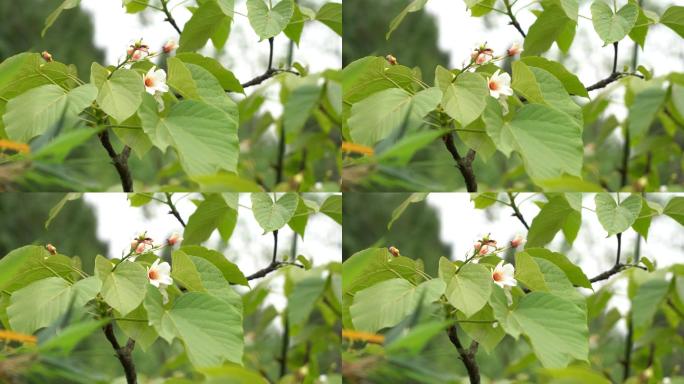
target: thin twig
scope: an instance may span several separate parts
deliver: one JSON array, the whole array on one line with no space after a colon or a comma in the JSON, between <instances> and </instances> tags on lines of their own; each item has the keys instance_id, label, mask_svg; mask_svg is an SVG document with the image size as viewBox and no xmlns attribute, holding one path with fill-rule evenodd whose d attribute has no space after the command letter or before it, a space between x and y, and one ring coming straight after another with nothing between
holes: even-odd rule
<instances>
[{"instance_id":1,"label":"thin twig","mask_svg":"<svg viewBox=\"0 0 684 384\"><path fill-rule=\"evenodd\" d=\"M504 0L504 4L506 8L506 13L509 17L511 21L510 22L509 24L514 26L516 29L522 36L524 39L526 36L526 34L517 20L513 12L512 11L512 6L509 2L509 0Z\"/></svg>"},{"instance_id":2,"label":"thin twig","mask_svg":"<svg viewBox=\"0 0 684 384\"><path fill-rule=\"evenodd\" d=\"M137 384L137 377L135 365L132 358L132 352L135 346L135 340L129 338L125 346L122 347L118 342L115 335L112 323L111 322L103 327L103 331L107 339L115 350L117 358L118 358L124 370L126 378L128 384Z\"/></svg>"},{"instance_id":3,"label":"thin twig","mask_svg":"<svg viewBox=\"0 0 684 384\"><path fill-rule=\"evenodd\" d=\"M166 16L165 21L169 22L174 29L179 33L177 34L182 34L181 30L177 24L170 11L168 10L167 3L168 0L161 0L162 10Z\"/></svg>"},{"instance_id":4,"label":"thin twig","mask_svg":"<svg viewBox=\"0 0 684 384\"><path fill-rule=\"evenodd\" d=\"M166 199L166 203L169 207L170 211L169 214L172 214L180 223L183 227L187 226L177 209L175 205L172 201L172 194L167 192L165 194Z\"/></svg>"},{"instance_id":5,"label":"thin twig","mask_svg":"<svg viewBox=\"0 0 684 384\"><path fill-rule=\"evenodd\" d=\"M471 384L480 384L480 377L479 368L475 357L478 347L478 343L474 340L468 349L465 349L459 340L456 325L449 327L447 331L451 343L455 346L468 373Z\"/></svg>"},{"instance_id":6,"label":"thin twig","mask_svg":"<svg viewBox=\"0 0 684 384\"><path fill-rule=\"evenodd\" d=\"M269 57L268 66L266 70L263 74L256 77L240 85L244 88L260 84L265 81L278 74L285 72L294 74L298 76L301 74L292 70L286 69L277 69L273 68L274 42L274 37L268 38L269 44Z\"/></svg>"},{"instance_id":7,"label":"thin twig","mask_svg":"<svg viewBox=\"0 0 684 384\"><path fill-rule=\"evenodd\" d=\"M526 229L529 230L530 228L519 209L519 208L516 204L515 199L512 193L511 192L507 192L510 201L510 205L514 212L513 216L517 217L519 221L523 224Z\"/></svg>"},{"instance_id":8,"label":"thin twig","mask_svg":"<svg viewBox=\"0 0 684 384\"><path fill-rule=\"evenodd\" d=\"M124 193L125 192L133 192L133 184L131 174L128 165L128 159L130 155L131 149L127 144L123 149L121 153L116 153L110 140L108 130L104 130L99 136L101 143L107 152L119 175Z\"/></svg>"},{"instance_id":9,"label":"thin twig","mask_svg":"<svg viewBox=\"0 0 684 384\"><path fill-rule=\"evenodd\" d=\"M461 157L455 145L452 133L448 133L442 137L446 147L455 161L459 170L463 177L466 184L466 188L468 192L477 192L477 182L472 167L472 163L476 154L475 150L469 149L465 157Z\"/></svg>"},{"instance_id":10,"label":"thin twig","mask_svg":"<svg viewBox=\"0 0 684 384\"><path fill-rule=\"evenodd\" d=\"M293 262L281 261L277 261L278 234L278 230L272 232L274 239L273 253L271 263L266 267L246 277L247 280L251 280L264 277L268 274L284 266L289 265L295 266L300 268L304 268L304 266Z\"/></svg>"}]
</instances>

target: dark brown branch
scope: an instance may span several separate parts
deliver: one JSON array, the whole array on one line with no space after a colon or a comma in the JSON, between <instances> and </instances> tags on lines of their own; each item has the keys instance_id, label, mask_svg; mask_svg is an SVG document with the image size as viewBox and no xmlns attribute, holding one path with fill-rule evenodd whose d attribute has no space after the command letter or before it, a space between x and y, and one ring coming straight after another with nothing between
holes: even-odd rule
<instances>
[{"instance_id":1,"label":"dark brown branch","mask_svg":"<svg viewBox=\"0 0 684 384\"><path fill-rule=\"evenodd\" d=\"M601 80L590 86L586 87L586 91L591 91L604 88L610 84L618 80L623 77L628 76L633 76L638 77L643 79L644 77L642 75L632 72L617 72L618 52L618 42L613 43L614 50L614 54L612 70L610 75L606 78Z\"/></svg>"},{"instance_id":2,"label":"dark brown branch","mask_svg":"<svg viewBox=\"0 0 684 384\"><path fill-rule=\"evenodd\" d=\"M168 9L167 4L167 0L161 0L162 11L164 12L165 16L166 16L165 21L169 22L174 29L180 34L182 33L181 29L180 29L175 20Z\"/></svg>"},{"instance_id":3,"label":"dark brown branch","mask_svg":"<svg viewBox=\"0 0 684 384\"><path fill-rule=\"evenodd\" d=\"M106 337L116 352L116 355L124 369L126 379L128 384L137 384L137 377L135 365L132 358L132 353L135 346L135 340L129 338L125 346L122 347L118 342L115 335L112 323L109 323L103 327L103 331Z\"/></svg>"},{"instance_id":4,"label":"dark brown branch","mask_svg":"<svg viewBox=\"0 0 684 384\"><path fill-rule=\"evenodd\" d=\"M263 74L256 77L240 85L244 88L260 84L265 81L278 74L285 72L294 74L299 76L299 73L288 69L277 69L273 68L274 42L274 37L268 38L269 44L269 58L267 70Z\"/></svg>"},{"instance_id":5,"label":"dark brown branch","mask_svg":"<svg viewBox=\"0 0 684 384\"><path fill-rule=\"evenodd\" d=\"M170 211L169 214L172 214L180 223L183 227L187 226L177 209L175 205L172 201L172 197L171 193L166 192L165 194L166 198L166 203L169 207Z\"/></svg>"},{"instance_id":6,"label":"dark brown branch","mask_svg":"<svg viewBox=\"0 0 684 384\"><path fill-rule=\"evenodd\" d=\"M458 337L456 325L454 325L449 327L447 331L450 341L456 348L459 354L459 357L462 361L468 373L471 384L480 384L480 377L479 368L475 357L478 347L478 342L473 341L468 349L464 348Z\"/></svg>"},{"instance_id":7,"label":"dark brown branch","mask_svg":"<svg viewBox=\"0 0 684 384\"><path fill-rule=\"evenodd\" d=\"M273 233L274 241L273 251L271 263L266 267L246 277L247 280L251 280L264 277L270 273L284 266L289 265L295 266L300 268L304 268L304 266L293 262L283 261L279 261L276 259L277 255L278 239L278 230L271 232Z\"/></svg>"},{"instance_id":8,"label":"dark brown branch","mask_svg":"<svg viewBox=\"0 0 684 384\"><path fill-rule=\"evenodd\" d=\"M284 327L282 339L280 362L280 378L284 377L287 373L287 364L289 344L289 323L286 310L283 314L284 318Z\"/></svg>"},{"instance_id":9,"label":"dark brown branch","mask_svg":"<svg viewBox=\"0 0 684 384\"><path fill-rule=\"evenodd\" d=\"M515 199L512 193L508 191L508 196L510 201L511 207L512 208L514 212L513 216L517 217L519 221L523 224L526 229L529 230L530 228L519 209L519 208L516 204Z\"/></svg>"},{"instance_id":10,"label":"dark brown branch","mask_svg":"<svg viewBox=\"0 0 684 384\"><path fill-rule=\"evenodd\" d=\"M125 192L133 192L132 179L128 164L128 159L130 155L131 148L125 145L121 153L117 154L110 140L108 129L99 134L99 136L101 143L107 152L119 175L124 193Z\"/></svg>"},{"instance_id":11,"label":"dark brown branch","mask_svg":"<svg viewBox=\"0 0 684 384\"><path fill-rule=\"evenodd\" d=\"M605 280L618 273L628 268L632 267L647 270L647 268L640 266L636 264L626 264L621 262L621 253L622 233L618 233L616 236L618 245L617 250L616 261L612 268L588 280L592 283L599 281Z\"/></svg>"},{"instance_id":12,"label":"dark brown branch","mask_svg":"<svg viewBox=\"0 0 684 384\"><path fill-rule=\"evenodd\" d=\"M506 12L510 19L511 20L509 24L514 26L516 29L522 36L524 39L526 36L526 34L517 20L512 10L512 6L510 4L509 0L504 0L504 4L506 8Z\"/></svg>"},{"instance_id":13,"label":"dark brown branch","mask_svg":"<svg viewBox=\"0 0 684 384\"><path fill-rule=\"evenodd\" d=\"M629 161L631 149L630 145L631 137L628 125L625 128L625 141L623 145L623 155L621 167L619 170L620 176L620 189L626 186L628 182L629 172Z\"/></svg>"},{"instance_id":14,"label":"dark brown branch","mask_svg":"<svg viewBox=\"0 0 684 384\"><path fill-rule=\"evenodd\" d=\"M472 163L476 154L475 150L469 149L465 157L461 157L455 145L452 133L448 133L442 137L446 147L455 161L459 170L463 177L466 184L466 188L468 192L477 192L477 185L476 178L473 172Z\"/></svg>"},{"instance_id":15,"label":"dark brown branch","mask_svg":"<svg viewBox=\"0 0 684 384\"><path fill-rule=\"evenodd\" d=\"M278 147L278 155L277 162L275 167L276 173L276 185L280 184L283 178L284 160L286 144L286 136L285 127L284 122L280 124Z\"/></svg>"}]
</instances>

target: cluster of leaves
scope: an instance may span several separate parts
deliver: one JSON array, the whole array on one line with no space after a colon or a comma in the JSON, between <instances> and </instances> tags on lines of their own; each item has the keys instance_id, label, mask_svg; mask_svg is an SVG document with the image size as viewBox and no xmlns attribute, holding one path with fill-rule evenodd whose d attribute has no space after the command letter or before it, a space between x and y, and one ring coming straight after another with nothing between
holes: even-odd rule
<instances>
[{"instance_id":1,"label":"cluster of leaves","mask_svg":"<svg viewBox=\"0 0 684 384\"><path fill-rule=\"evenodd\" d=\"M256 35L270 43L270 59L263 75L242 83L216 59L196 53L210 41L219 50L226 44L235 17L233 0L206 0L185 6L194 13L181 32L168 9L166 0L157 5L152 2L126 0L123 4L129 12L160 11L180 34L178 54L171 57L165 54L157 65L166 67L171 92L164 93L162 107L145 91L143 75L155 65L149 58L132 63L128 57L117 65L104 66L93 62L88 80L79 79L75 66L55 61L48 62L36 53L22 53L6 59L0 65L0 138L3 142L2 164L10 171L9 183L24 188L83 190L88 189L110 189L108 184L82 180L73 167L64 167L70 153L77 147L97 143L93 136L98 136L117 170L124 190L130 192L134 182L144 185L169 183L182 186L240 191L257 191L265 189L309 190L319 183L318 189L337 190L339 131L341 108L341 88L338 71L331 70L311 75L303 64L295 63L295 69L273 67L273 39L282 33L295 44L299 43L306 22L319 21L341 35L341 3L326 3L316 12L291 0L283 0L272 6L261 0L249 0L247 17ZM257 85L277 75L281 87L280 98L285 110L279 117L258 113L266 98L262 89L240 98L246 87ZM127 168L131 151L143 165L159 159L161 164L153 180L145 179ZM271 152L255 149L270 126L277 126L279 144ZM64 10L78 6L80 0L65 0L46 20L44 34ZM110 132L114 134L119 143L111 143ZM313 128L306 128L308 120L314 121ZM245 160L240 162L241 146Z\"/></svg>"},{"instance_id":2,"label":"cluster of leaves","mask_svg":"<svg viewBox=\"0 0 684 384\"><path fill-rule=\"evenodd\" d=\"M341 266L337 263L314 266L312 260L300 254L295 260L278 260L276 235L272 264L266 273L247 276L220 252L200 246L217 229L224 241L229 239L237 222L238 194L207 194L197 205L185 228L183 245L170 253L172 285L165 288L165 295L148 281L148 270L159 257L149 250L132 258L133 248L124 259L110 259L97 255L93 275L81 270L80 258L50 253L45 247L30 245L14 250L0 260L0 323L4 329L26 337L37 332L37 344L6 344L0 363L21 365L27 355L36 360L32 366L19 369L20 377L55 377L81 382L106 379L95 373L80 377L73 372L54 370L47 376L41 365L49 366L52 357L67 355L84 339L101 327L122 363L129 383L135 383L135 370L131 355L134 346L146 351L161 340L172 348L182 346L181 353L190 362L170 369L185 376L168 380L174 383L197 382L218 382L226 378L242 383L272 383L270 374L256 372L252 361L244 357L246 347L243 320L259 312L262 333L278 316L283 321L285 339L280 374L276 377L282 383L306 382L314 384L321 374L335 375L336 363L324 356L331 353L329 346L339 344L339 336L331 330L339 326L341 306ZM341 196L331 196L319 207L317 203L294 193L285 194L275 201L266 193L255 193L251 195L253 216L266 233L275 233L287 224L302 237L309 217L320 212L341 223ZM288 300L287 306L281 313L271 306L262 314L260 308L270 291L268 280L250 286L250 281L276 271L285 278L284 293ZM130 195L131 205L140 206L156 200L173 207L170 194L167 202L153 195ZM114 332L115 328L129 339L125 346L119 345ZM50 219L60 212L62 201L50 214ZM314 334L321 342L311 340ZM245 286L249 291L234 287Z\"/></svg>"},{"instance_id":3,"label":"cluster of leaves","mask_svg":"<svg viewBox=\"0 0 684 384\"><path fill-rule=\"evenodd\" d=\"M603 344L615 341L614 324L624 318L630 326L629 352L635 354L626 356L624 379L630 378L630 366L640 368L630 380L654 380L637 382L660 382L663 377L676 374L672 361L672 343L682 343L674 338L684 316L684 271L681 264L656 269L655 261L635 254L634 259L620 260L620 244L615 267L591 278L564 254L543 247L561 230L570 245L575 240L581 221L582 197L579 193L547 194L547 201L536 200L541 210L529 226L528 241L524 249L508 256L496 252L477 258L453 261L443 257L439 261L438 277L429 276L424 271L422 260L402 256L385 248L371 248L356 253L343 263L343 323L351 348L344 356L350 382L386 379L409 374L415 382L457 382L459 375L430 368L416 369L416 361L423 355L432 355L427 349L433 338L446 332L464 364L473 383L480 381L476 358L479 345L490 357L498 356L506 361L519 358L510 351L521 352L520 360L514 364L484 373L492 379L502 379L522 372L535 378L535 382L564 382L609 383L608 377L623 375L623 371L600 357L590 356L590 350L604 349ZM609 193L595 195L596 215L609 237L617 237L619 245L622 233L631 227L646 239L653 218L663 214L684 225L684 197L672 197L664 207L638 194L616 202ZM609 283L597 289L593 284L608 279L623 271L629 282L628 295L632 309L624 315L614 308L605 312L608 302L616 293ZM492 269L503 260L514 263L517 286L502 288L493 282ZM498 202L511 208L526 227L512 193L509 202L489 193L471 196L476 208L484 209ZM396 220L407 204L423 199L425 195L414 195L395 211ZM521 335L528 342L532 354L518 344ZM374 370L367 370L368 356L385 356L373 360ZM467 336L470 346L459 339L459 329ZM653 351L661 341L664 345ZM562 381L573 378L579 381ZM497 348L504 341L505 347Z\"/></svg>"},{"instance_id":4,"label":"cluster of leaves","mask_svg":"<svg viewBox=\"0 0 684 384\"><path fill-rule=\"evenodd\" d=\"M466 181L468 192L477 191L473 170L482 171L502 165L504 172L489 183L516 183L522 188L589 191L620 190L633 181L635 190L655 191L662 185L678 186L681 182L681 134L684 123L684 78L681 73L671 73L656 77L643 66L621 69L617 67L618 43L628 37L643 48L649 28L660 23L684 38L684 6L671 6L661 15L642 8L632 0L619 9L613 9L601 0L593 1L591 8L593 28L605 45L614 45L615 63L606 78L592 85L586 85L561 63L541 56L555 43L566 54L573 42L580 18L578 1L549 0L540 2L541 9L530 8L538 17L527 33L522 30L508 0L465 0L474 17L479 17L494 11L505 15L524 37L524 49L518 61L512 55L500 61L476 65L472 62L459 69L436 68L432 86L419 70L377 57L363 57L349 64L343 71L344 108L343 137L349 144L342 149L357 155L344 158L345 183L351 187L413 190L446 189L423 173L406 171L417 152L442 139ZM505 100L511 111L505 111L490 94L487 81L494 73L511 68L513 94ZM630 111L624 121L615 117L601 118L610 103L608 94L619 88L625 89L624 105ZM622 130L626 145L614 155L624 159L612 163L596 155L609 148L606 143L617 128ZM387 38L407 14L423 8L428 0L415 0L391 23ZM607 87L613 83L618 85L590 99L590 92ZM402 52L394 52L400 64ZM484 185L494 189L502 184ZM496 9L500 2L505 9Z\"/></svg>"}]
</instances>

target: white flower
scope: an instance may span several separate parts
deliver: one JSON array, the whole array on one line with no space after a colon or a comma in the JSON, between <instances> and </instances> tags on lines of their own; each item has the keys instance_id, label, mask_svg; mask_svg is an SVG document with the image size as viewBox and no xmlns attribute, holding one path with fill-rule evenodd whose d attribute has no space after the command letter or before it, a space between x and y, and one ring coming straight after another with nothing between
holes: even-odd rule
<instances>
[{"instance_id":1,"label":"white flower","mask_svg":"<svg viewBox=\"0 0 684 384\"><path fill-rule=\"evenodd\" d=\"M487 80L491 96L497 99L503 96L509 96L513 95L513 91L510 86L511 82L511 78L509 74L505 72L501 73L499 69Z\"/></svg>"},{"instance_id":2,"label":"white flower","mask_svg":"<svg viewBox=\"0 0 684 384\"><path fill-rule=\"evenodd\" d=\"M169 88L166 82L166 72L162 69L156 69L156 67L152 67L147 73L144 77L144 84L147 92L152 95L168 92Z\"/></svg>"},{"instance_id":3,"label":"white flower","mask_svg":"<svg viewBox=\"0 0 684 384\"><path fill-rule=\"evenodd\" d=\"M169 285L173 284L173 280L170 275L171 269L170 265L166 262L162 262L160 263L158 258L147 270L147 275L149 280L151 284L158 288L162 289Z\"/></svg>"},{"instance_id":4,"label":"white flower","mask_svg":"<svg viewBox=\"0 0 684 384\"><path fill-rule=\"evenodd\" d=\"M514 56L524 51L524 50L520 45L520 44L516 42L516 43L513 44L507 51L508 56Z\"/></svg>"},{"instance_id":5,"label":"white flower","mask_svg":"<svg viewBox=\"0 0 684 384\"><path fill-rule=\"evenodd\" d=\"M173 40L168 40L163 46L162 48L164 53L170 53L177 48L177 43Z\"/></svg>"},{"instance_id":6,"label":"white flower","mask_svg":"<svg viewBox=\"0 0 684 384\"><path fill-rule=\"evenodd\" d=\"M496 284L503 288L507 286L516 286L517 282L514 276L515 269L513 265L509 264L504 265L504 261L500 261L498 265L492 270L492 278Z\"/></svg>"},{"instance_id":7,"label":"white flower","mask_svg":"<svg viewBox=\"0 0 684 384\"><path fill-rule=\"evenodd\" d=\"M180 234L176 233L174 233L167 239L167 243L169 246L173 246L183 241L183 239Z\"/></svg>"},{"instance_id":8,"label":"white flower","mask_svg":"<svg viewBox=\"0 0 684 384\"><path fill-rule=\"evenodd\" d=\"M522 235L518 234L517 234L511 242L511 247L516 248L526 242L526 240Z\"/></svg>"}]
</instances>

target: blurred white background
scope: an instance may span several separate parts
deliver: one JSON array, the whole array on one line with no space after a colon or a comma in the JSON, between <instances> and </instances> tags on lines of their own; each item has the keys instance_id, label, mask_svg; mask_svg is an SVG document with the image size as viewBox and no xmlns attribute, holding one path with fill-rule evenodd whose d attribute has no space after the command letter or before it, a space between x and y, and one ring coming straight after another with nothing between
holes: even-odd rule
<instances>
[{"instance_id":1,"label":"blurred white background","mask_svg":"<svg viewBox=\"0 0 684 384\"><path fill-rule=\"evenodd\" d=\"M452 247L452 260L463 260L464 254L471 251L473 243L488 233L501 245L506 244L517 234L526 235L527 231L518 219L512 215L512 209L499 203L485 210L475 209L468 193L433 193L428 196L427 203L437 210L441 224L441 240ZM546 248L565 254L570 260L580 266L589 278L611 268L615 261L617 242L615 236L606 239L607 234L599 222L595 213L594 193L584 193L583 198L582 227L571 248L568 245L561 231ZM659 269L676 263L684 263L684 227L669 217L663 215L653 218L647 242L642 239L640 255L658 263ZM540 194L522 193L515 198L518 203L524 201L519 207L528 224L532 225L532 220L540 210L532 201L545 199ZM622 279L614 285L618 293L610 303L624 313L629 309L629 302L626 297L626 281ZM622 243L622 261L633 255L637 234L631 228L624 233ZM659 202L663 207L673 196L682 196L682 194L647 194L647 200ZM595 289L616 279L616 275L612 279L594 284ZM498 198L503 201L509 201L503 192ZM623 192L621 199L627 198L628 194Z\"/></svg>"}]
</instances>

